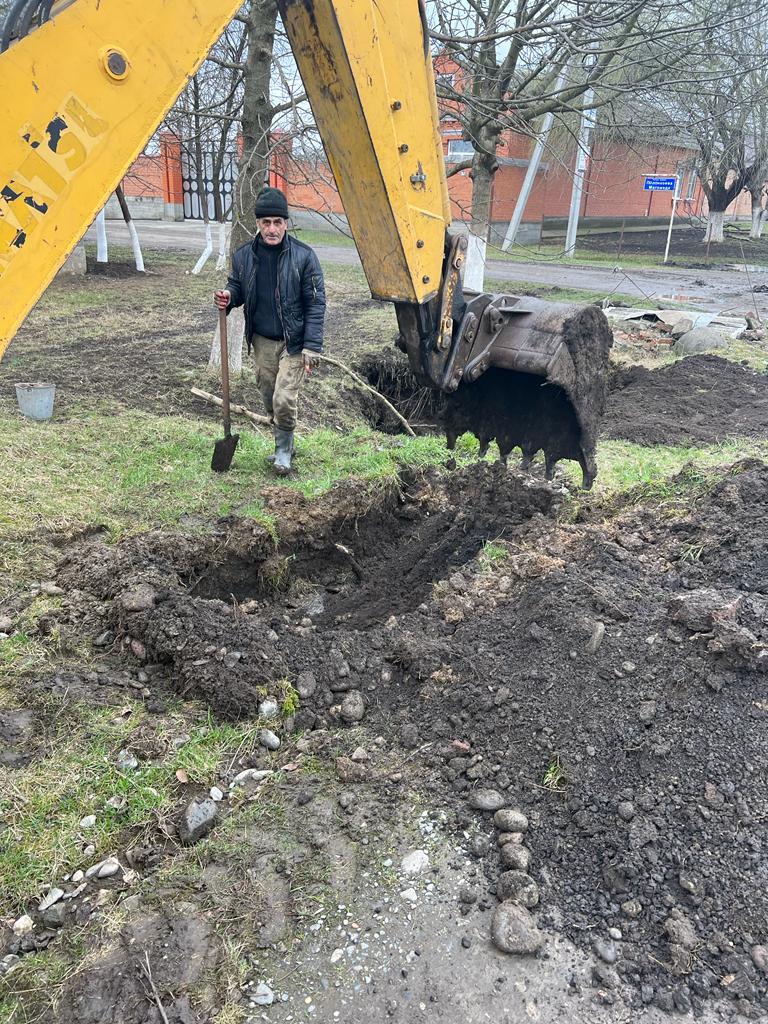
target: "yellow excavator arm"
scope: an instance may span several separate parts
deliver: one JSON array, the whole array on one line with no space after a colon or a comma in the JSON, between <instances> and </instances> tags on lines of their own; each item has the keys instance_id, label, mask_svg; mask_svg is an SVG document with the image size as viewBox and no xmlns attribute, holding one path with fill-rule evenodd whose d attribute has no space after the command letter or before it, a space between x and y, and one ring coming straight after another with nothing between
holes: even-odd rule
<instances>
[{"instance_id":1,"label":"yellow excavator arm","mask_svg":"<svg viewBox=\"0 0 768 1024\"><path fill-rule=\"evenodd\" d=\"M51 19L11 44L0 60L0 353L139 153L241 3L236 0L63 0L51 11ZM313 108L374 296L418 305L434 297L440 287L445 237L450 217L431 61L422 22L423 8L414 0L346 0L342 2L283 3L282 11L305 81L309 83Z\"/></svg>"},{"instance_id":2,"label":"yellow excavator arm","mask_svg":"<svg viewBox=\"0 0 768 1024\"><path fill-rule=\"evenodd\" d=\"M450 233L450 211L424 0L277 0L373 296L394 302L401 334L400 343L419 379L456 396L448 435L470 429L484 442L495 436L503 453L516 445L581 462L586 482L591 483L610 332L603 314L503 295L464 295L460 279L467 239ZM27 314L117 185L240 5L239 0L13 0L0 37L0 358ZM542 401L542 378L553 386ZM514 386L503 376L514 372Z\"/></svg>"},{"instance_id":3,"label":"yellow excavator arm","mask_svg":"<svg viewBox=\"0 0 768 1024\"><path fill-rule=\"evenodd\" d=\"M240 0L66 0L53 8L51 19L8 46L0 60L0 357L26 316L94 218L239 7Z\"/></svg>"}]
</instances>

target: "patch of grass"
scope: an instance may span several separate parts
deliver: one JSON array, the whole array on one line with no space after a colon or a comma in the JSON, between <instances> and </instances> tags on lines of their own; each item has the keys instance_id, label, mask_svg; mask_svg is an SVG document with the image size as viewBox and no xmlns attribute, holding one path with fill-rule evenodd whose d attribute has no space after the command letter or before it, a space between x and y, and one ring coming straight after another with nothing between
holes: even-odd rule
<instances>
[{"instance_id":1,"label":"patch of grass","mask_svg":"<svg viewBox=\"0 0 768 1024\"><path fill-rule=\"evenodd\" d=\"M0 1023L5 1024L37 1024L41 1021L55 1019L49 1015L55 1008L65 983L77 970L72 953L58 946L45 951L25 955L12 972L0 979Z\"/></svg>"},{"instance_id":2,"label":"patch of grass","mask_svg":"<svg viewBox=\"0 0 768 1024\"><path fill-rule=\"evenodd\" d=\"M516 281L487 278L485 284L486 289L490 292L508 293L532 296L557 302L600 304L606 297L606 290L596 290L562 287L555 285L548 285L531 281ZM641 296L620 292L610 292L610 299L615 304L622 304L635 307L639 301L644 301Z\"/></svg>"},{"instance_id":3,"label":"patch of grass","mask_svg":"<svg viewBox=\"0 0 768 1024\"><path fill-rule=\"evenodd\" d=\"M187 516L209 519L234 513L253 518L274 532L274 522L265 512L259 489L277 482L264 458L272 448L272 440L243 428L230 473L216 474L210 471L210 457L221 429L207 421L123 411L116 415L86 414L60 422L37 424L0 412L0 431L6 454L0 467L0 596L48 573L59 553L49 548L43 557L41 550L54 534L96 524L103 525L112 539L157 526L173 526ZM297 437L297 474L284 484L310 497L318 496L345 477L390 481L396 478L399 465L424 465L446 459L445 441L433 436L402 439L361 427L341 433L328 429Z\"/></svg>"},{"instance_id":4,"label":"patch of grass","mask_svg":"<svg viewBox=\"0 0 768 1024\"><path fill-rule=\"evenodd\" d=\"M707 471L726 466L746 457L768 458L768 442L749 439L732 439L716 445L696 446L661 446L647 447L624 441L603 441L598 448L599 475L595 487L595 494L614 494L631 491L639 503L645 497L669 497L707 484L709 479ZM580 475L576 465L565 462L569 474L576 482Z\"/></svg>"},{"instance_id":5,"label":"patch of grass","mask_svg":"<svg viewBox=\"0 0 768 1024\"><path fill-rule=\"evenodd\" d=\"M551 758L543 776L542 783L544 787L555 793L564 793L566 788L566 779L564 769L562 765L559 753L554 753Z\"/></svg>"},{"instance_id":6,"label":"patch of grass","mask_svg":"<svg viewBox=\"0 0 768 1024\"><path fill-rule=\"evenodd\" d=\"M350 233L345 233L329 226L326 230L301 227L291 228L290 233L299 240L310 246L316 246L323 245L336 247L355 248L355 243Z\"/></svg>"},{"instance_id":7,"label":"patch of grass","mask_svg":"<svg viewBox=\"0 0 768 1024\"><path fill-rule=\"evenodd\" d=\"M482 572L491 572L505 562L509 556L509 551L507 547L503 542L493 541L486 541L484 544L479 556L480 568Z\"/></svg>"},{"instance_id":8,"label":"patch of grass","mask_svg":"<svg viewBox=\"0 0 768 1024\"><path fill-rule=\"evenodd\" d=\"M190 782L208 787L218 780L223 757L234 748L247 753L256 745L256 730L248 723L218 725L208 716L189 731L190 740L176 751L169 743L167 755L157 761L141 762L138 769L122 771L118 766L116 755L136 726L151 720L140 704L127 705L129 713L72 702L60 706L58 717L49 726L48 743L55 754L33 762L22 771L0 767L0 815L6 827L0 838L0 873L6 910L16 913L47 884L51 884L65 873L87 865L82 863L84 846L90 843L96 847L95 859L116 851L125 833L150 827L170 811L180 790L176 772L183 768ZM159 731L178 734L187 723L169 719ZM88 814L96 814L96 824L87 830L80 827L79 821Z\"/></svg>"}]
</instances>

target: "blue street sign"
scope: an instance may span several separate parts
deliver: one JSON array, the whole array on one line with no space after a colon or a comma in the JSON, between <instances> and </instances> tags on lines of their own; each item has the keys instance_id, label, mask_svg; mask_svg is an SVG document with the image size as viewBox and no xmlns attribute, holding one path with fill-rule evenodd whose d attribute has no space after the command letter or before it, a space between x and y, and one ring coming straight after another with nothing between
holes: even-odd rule
<instances>
[{"instance_id":1,"label":"blue street sign","mask_svg":"<svg viewBox=\"0 0 768 1024\"><path fill-rule=\"evenodd\" d=\"M656 191L675 192L677 180L677 176L646 176L644 180L644 190L649 191Z\"/></svg>"}]
</instances>

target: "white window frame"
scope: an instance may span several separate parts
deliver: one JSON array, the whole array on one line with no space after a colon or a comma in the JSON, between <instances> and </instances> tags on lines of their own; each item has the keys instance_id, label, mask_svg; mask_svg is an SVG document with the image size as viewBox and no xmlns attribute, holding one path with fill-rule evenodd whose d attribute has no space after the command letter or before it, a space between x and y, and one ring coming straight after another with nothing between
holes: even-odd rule
<instances>
[{"instance_id":1,"label":"white window frame","mask_svg":"<svg viewBox=\"0 0 768 1024\"><path fill-rule=\"evenodd\" d=\"M474 156L475 150L473 145L469 140L458 138L448 140L448 150L446 158L449 162L457 163Z\"/></svg>"}]
</instances>

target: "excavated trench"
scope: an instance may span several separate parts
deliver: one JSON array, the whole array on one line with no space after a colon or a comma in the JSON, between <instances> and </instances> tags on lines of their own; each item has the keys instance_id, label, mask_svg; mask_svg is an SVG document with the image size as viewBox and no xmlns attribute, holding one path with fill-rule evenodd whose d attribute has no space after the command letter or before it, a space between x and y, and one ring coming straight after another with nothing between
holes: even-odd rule
<instances>
[{"instance_id":1,"label":"excavated trench","mask_svg":"<svg viewBox=\"0 0 768 1024\"><path fill-rule=\"evenodd\" d=\"M259 551L256 562L250 554L228 553L185 580L192 596L241 602L252 600L280 604L307 613L319 626L342 622L354 629L383 623L391 616L412 612L428 597L433 584L470 562L489 539L500 537L536 513L550 511L555 495L542 486L530 487L520 476L508 475L502 466L480 466L453 476L448 486L432 474L403 474L398 485L381 492L364 514L348 514L342 502L325 528L280 545L265 561Z\"/></svg>"},{"instance_id":2,"label":"excavated trench","mask_svg":"<svg viewBox=\"0 0 768 1024\"><path fill-rule=\"evenodd\" d=\"M443 479L435 472L403 475L399 486L375 493L350 481L314 503L277 487L266 499L281 529L278 542L257 524L224 520L213 538L157 532L111 546L92 540L72 550L58 580L71 597L61 611L60 628L81 637L109 629L114 650L159 667L149 685L204 700L219 717L256 716L259 702L288 679L302 695L294 728L322 731L364 718L372 733L384 737L390 763L399 746L419 752L418 768L435 803L451 810L460 831L487 825L466 806L476 790L491 788L525 810L531 822L532 873L540 889L539 923L585 947L609 928L623 935L616 966L596 972L596 984L613 996L625 984L635 992L630 1005L701 1012L710 995L722 996L742 1016L758 1019L768 1008L765 963L768 823L764 778L768 615L760 568L765 565L768 512L768 466L745 461L672 518L642 504L577 523L558 522L554 488L498 466L479 464ZM507 561L490 573L472 559L485 540L508 540ZM505 867L491 842L481 857L492 894Z\"/></svg>"}]
</instances>

